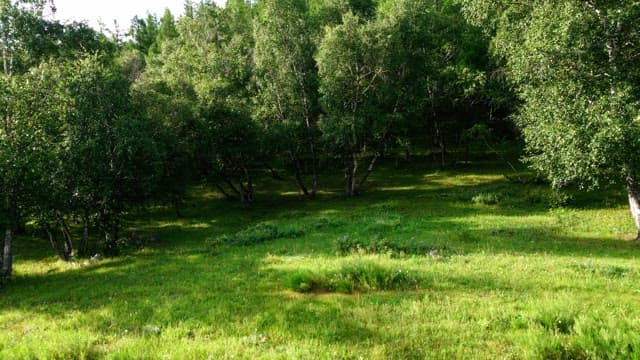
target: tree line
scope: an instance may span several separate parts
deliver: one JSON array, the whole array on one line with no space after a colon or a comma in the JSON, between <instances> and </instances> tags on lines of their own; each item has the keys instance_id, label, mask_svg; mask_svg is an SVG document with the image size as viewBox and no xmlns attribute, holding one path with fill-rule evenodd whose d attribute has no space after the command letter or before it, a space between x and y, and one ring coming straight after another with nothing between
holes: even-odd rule
<instances>
[{"instance_id":1,"label":"tree line","mask_svg":"<svg viewBox=\"0 0 640 360\"><path fill-rule=\"evenodd\" d=\"M168 11L161 17L134 18L127 37L109 37L80 23L62 24L45 16L54 4L46 0L0 0L0 41L3 70L0 105L3 126L0 130L0 220L6 232L0 265L2 278L11 278L13 235L30 220L64 260L98 251L117 253L123 214L132 207L161 202L172 205L178 214L187 188L196 181L208 182L230 200L253 203L260 171L287 172L303 197L316 198L324 174L339 171L343 175L345 196L361 194L378 159L419 148L433 149L445 166L447 153L493 133L503 137L514 137L512 118L526 140L530 164L559 188L571 184L595 187L603 181L625 181L635 220L640 228L637 174L638 112L637 20L638 6L621 1L537 1L531 4L478 0L229 0L223 9L210 1L186 2L184 15L177 19ZM71 222L81 224L82 236L75 242Z\"/></svg>"}]
</instances>

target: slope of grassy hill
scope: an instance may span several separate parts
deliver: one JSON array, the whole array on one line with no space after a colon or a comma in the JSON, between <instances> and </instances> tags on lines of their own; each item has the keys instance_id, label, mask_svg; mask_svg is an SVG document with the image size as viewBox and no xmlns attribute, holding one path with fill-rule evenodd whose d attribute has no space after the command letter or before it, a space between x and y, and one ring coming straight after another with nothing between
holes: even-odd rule
<instances>
[{"instance_id":1,"label":"slope of grassy hill","mask_svg":"<svg viewBox=\"0 0 640 360\"><path fill-rule=\"evenodd\" d=\"M0 291L0 358L220 359L225 358L303 359L520 358L640 358L640 265L636 259L640 248L633 243L634 229L621 192L575 195L566 207L548 206L557 202L545 186L512 184L492 165L478 165L472 168L444 172L415 166L408 170L388 166L375 173L368 193L352 199L342 198L336 178L315 201L303 200L290 191L290 182L269 181L258 194L258 202L251 208L225 201L205 187L194 188L182 218L176 218L171 210L160 207L129 215L128 234L157 235L159 242L125 250L122 256L94 261L79 259L69 264L57 260L43 240L26 236L17 240L15 281Z\"/></svg>"}]
</instances>

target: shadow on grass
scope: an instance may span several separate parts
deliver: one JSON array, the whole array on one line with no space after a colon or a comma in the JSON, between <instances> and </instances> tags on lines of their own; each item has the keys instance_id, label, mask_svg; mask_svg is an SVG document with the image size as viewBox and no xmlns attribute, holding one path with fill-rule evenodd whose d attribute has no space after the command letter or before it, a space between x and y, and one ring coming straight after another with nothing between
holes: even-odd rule
<instances>
[{"instance_id":1,"label":"shadow on grass","mask_svg":"<svg viewBox=\"0 0 640 360\"><path fill-rule=\"evenodd\" d=\"M561 227L532 225L527 228L498 225L490 229L478 229L472 220L480 216L496 216L517 219L548 214L545 195L550 192L545 186L515 185L508 182L491 163L481 168L434 171L425 167L415 167L409 171L384 167L372 175L370 187L364 195L349 199L340 195L340 183L334 179L326 185L329 194L320 196L316 201L309 201L295 195L282 195L282 191L291 188L287 182L264 179L264 186L257 203L251 207L226 201L204 187L199 187L183 207L183 218L176 218L172 209L160 206L132 212L127 218L124 237L135 233L142 237L153 234L161 238L161 242L152 246L159 250L169 252L176 251L197 254L208 238L233 233L262 222L292 222L323 218L340 218L364 229L309 229L308 236L313 232L331 237L332 242L340 236L355 234L362 237L377 238L401 238L403 231L408 236L412 231L423 237L423 241L430 242L447 240L469 252L475 248L500 252L547 252L564 255L588 256L592 254L628 257L633 247L629 242L608 239L567 237ZM37 260L54 257L47 241L37 238L19 238L16 245L17 260ZM593 194L576 198L576 206L594 209L623 204L625 199L608 191L606 201L598 203ZM471 201L475 195L483 193L497 194L507 199L496 206L486 207L472 205ZM399 216L397 224L374 223L376 214L390 214ZM329 253L333 251L326 242L321 242L311 250ZM405 223L411 223L414 228L407 230ZM309 236L295 241L304 241L315 237ZM456 235L443 237L444 231Z\"/></svg>"},{"instance_id":2,"label":"shadow on grass","mask_svg":"<svg viewBox=\"0 0 640 360\"><path fill-rule=\"evenodd\" d=\"M314 339L324 343L340 343L363 342L375 336L374 331L349 316L349 309L317 299L297 296L279 288L280 279L273 279L274 273L261 270L262 260L261 255L249 256L241 252L227 253L224 259L205 255L180 257L168 255L140 254L134 257L107 260L78 269L44 275L18 275L2 296L2 311L14 311L28 318L35 312L55 322L73 315L74 323L100 336L118 336L124 333L144 337L155 336L147 329L155 327L165 330L173 326L185 331L181 336L185 339L216 337L234 337L251 341L254 332L276 334L284 341L291 339L307 340Z\"/></svg>"},{"instance_id":3,"label":"shadow on grass","mask_svg":"<svg viewBox=\"0 0 640 360\"><path fill-rule=\"evenodd\" d=\"M294 195L281 195L278 190L283 185L279 182L270 185L256 204L251 207L222 200L193 197L187 205L184 218L178 220L168 208L157 208L129 222L131 231L157 234L165 240L159 247L168 251L203 245L206 239L239 231L260 223L308 223L323 219L340 218L346 224L306 229L307 236L293 240L281 241L283 247L292 251L332 254L331 242L343 236L355 236L366 240L385 239L405 241L421 241L440 245L444 242L467 253L479 251L518 253L547 253L562 256L599 256L628 258L635 255L637 248L634 243L616 238L619 234L601 238L569 235L562 224L529 224L521 222L524 218L549 215L548 198L552 194L546 186L516 185L509 182L489 164L486 168L449 171L423 172L418 171L404 172L387 168L372 177L372 187L364 195L353 198L346 198L340 195L323 195L315 201L308 201ZM574 208L601 209L624 205L624 197L609 189L603 193L606 199L599 202L594 194L576 196ZM503 199L495 206L476 206L471 202L476 194L496 194ZM480 217L501 217L503 223L477 225L473 220ZM340 194L339 184L335 184L335 193ZM318 241L316 246L304 242ZM508 222L521 223L515 227Z\"/></svg>"}]
</instances>

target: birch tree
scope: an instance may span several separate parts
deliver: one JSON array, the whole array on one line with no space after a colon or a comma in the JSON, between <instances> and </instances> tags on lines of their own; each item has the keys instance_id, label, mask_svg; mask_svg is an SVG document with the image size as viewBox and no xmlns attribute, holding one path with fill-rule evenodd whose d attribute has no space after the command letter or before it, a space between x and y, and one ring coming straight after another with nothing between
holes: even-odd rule
<instances>
[{"instance_id":1,"label":"birch tree","mask_svg":"<svg viewBox=\"0 0 640 360\"><path fill-rule=\"evenodd\" d=\"M640 3L619 0L605 1L596 0L578 1L542 0L524 3L501 1L469 0L465 2L466 15L472 20L483 25L492 36L496 55L502 58L524 104L516 118L526 141L528 155L526 159L533 168L546 175L556 188L571 183L588 190L609 183L625 184L631 212L640 236L640 21Z\"/></svg>"}]
</instances>

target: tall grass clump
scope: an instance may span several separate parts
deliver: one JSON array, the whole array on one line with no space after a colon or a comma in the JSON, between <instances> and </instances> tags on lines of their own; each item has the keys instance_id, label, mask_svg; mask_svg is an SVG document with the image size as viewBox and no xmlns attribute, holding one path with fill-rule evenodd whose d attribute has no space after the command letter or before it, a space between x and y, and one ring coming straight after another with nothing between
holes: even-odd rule
<instances>
[{"instance_id":1,"label":"tall grass clump","mask_svg":"<svg viewBox=\"0 0 640 360\"><path fill-rule=\"evenodd\" d=\"M371 262L359 262L346 264L336 271L329 271L321 273L309 271L297 271L288 277L288 286L291 290L302 293L317 292L330 292L347 293L386 290L407 290L417 288L421 282L420 277L408 270L400 268L387 268Z\"/></svg>"}]
</instances>

